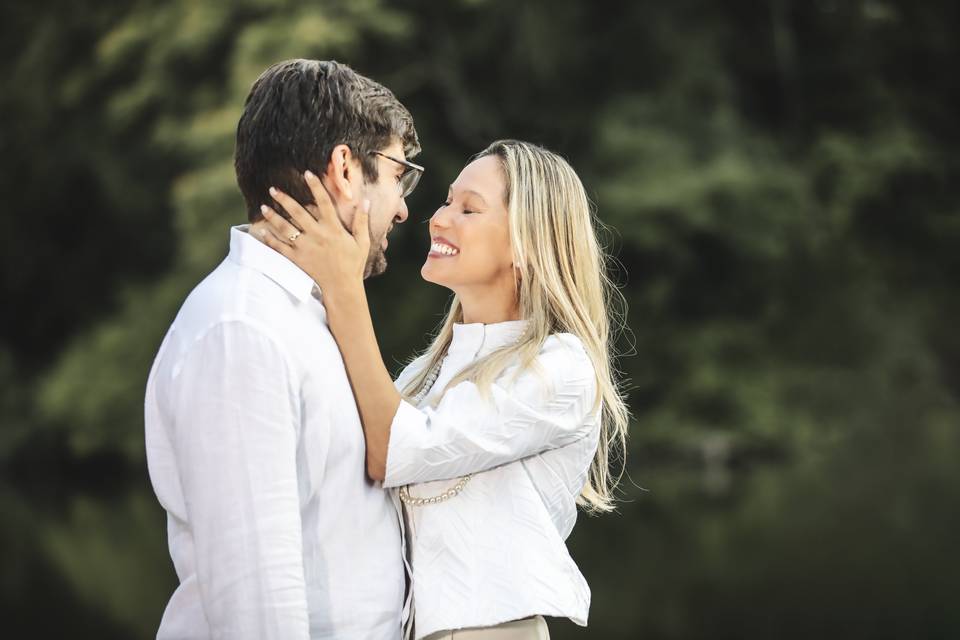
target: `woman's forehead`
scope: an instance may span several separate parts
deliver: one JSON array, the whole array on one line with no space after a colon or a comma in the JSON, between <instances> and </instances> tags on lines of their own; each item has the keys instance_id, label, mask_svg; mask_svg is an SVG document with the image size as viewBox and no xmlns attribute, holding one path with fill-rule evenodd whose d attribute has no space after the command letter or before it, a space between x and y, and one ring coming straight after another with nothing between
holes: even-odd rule
<instances>
[{"instance_id":1,"label":"woman's forehead","mask_svg":"<svg viewBox=\"0 0 960 640\"><path fill-rule=\"evenodd\" d=\"M501 203L503 199L505 184L499 160L493 156L484 156L473 161L466 166L451 186L450 190L459 193L476 195L491 205Z\"/></svg>"}]
</instances>

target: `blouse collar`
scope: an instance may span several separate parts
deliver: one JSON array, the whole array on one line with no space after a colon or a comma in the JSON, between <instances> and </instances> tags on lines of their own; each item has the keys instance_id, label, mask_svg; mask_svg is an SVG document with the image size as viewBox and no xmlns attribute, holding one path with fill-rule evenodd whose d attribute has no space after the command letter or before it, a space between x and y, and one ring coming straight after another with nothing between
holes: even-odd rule
<instances>
[{"instance_id":1,"label":"blouse collar","mask_svg":"<svg viewBox=\"0 0 960 640\"><path fill-rule=\"evenodd\" d=\"M461 324L454 324L452 340L448 352L466 355L471 358L485 355L501 347L506 346L516 341L520 338L527 326L529 321L525 320L517 320L488 324L479 323Z\"/></svg>"}]
</instances>

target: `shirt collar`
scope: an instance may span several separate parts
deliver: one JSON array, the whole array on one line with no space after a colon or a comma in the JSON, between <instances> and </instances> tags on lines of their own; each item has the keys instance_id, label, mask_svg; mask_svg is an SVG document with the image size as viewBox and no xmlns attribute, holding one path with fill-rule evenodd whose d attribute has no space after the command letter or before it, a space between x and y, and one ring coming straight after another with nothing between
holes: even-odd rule
<instances>
[{"instance_id":1,"label":"shirt collar","mask_svg":"<svg viewBox=\"0 0 960 640\"><path fill-rule=\"evenodd\" d=\"M452 340L447 352L469 352L471 356L489 353L496 349L509 345L517 341L524 332L528 324L527 320L517 320L488 324L479 323L463 324L454 324Z\"/></svg>"},{"instance_id":2,"label":"shirt collar","mask_svg":"<svg viewBox=\"0 0 960 640\"><path fill-rule=\"evenodd\" d=\"M313 296L319 297L319 290L310 276L287 258L248 233L250 225L231 226L229 258L239 264L258 271L272 280L302 302Z\"/></svg>"}]
</instances>

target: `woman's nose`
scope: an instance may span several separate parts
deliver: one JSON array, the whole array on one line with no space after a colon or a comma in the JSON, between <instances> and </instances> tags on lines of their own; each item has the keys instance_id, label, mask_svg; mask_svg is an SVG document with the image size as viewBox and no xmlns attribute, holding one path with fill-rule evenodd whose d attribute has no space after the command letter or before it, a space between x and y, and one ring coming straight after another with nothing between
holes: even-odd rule
<instances>
[{"instance_id":1,"label":"woman's nose","mask_svg":"<svg viewBox=\"0 0 960 640\"><path fill-rule=\"evenodd\" d=\"M446 207L442 206L434 212L429 221L431 230L436 229L440 229L449 227L448 215L445 213Z\"/></svg>"}]
</instances>

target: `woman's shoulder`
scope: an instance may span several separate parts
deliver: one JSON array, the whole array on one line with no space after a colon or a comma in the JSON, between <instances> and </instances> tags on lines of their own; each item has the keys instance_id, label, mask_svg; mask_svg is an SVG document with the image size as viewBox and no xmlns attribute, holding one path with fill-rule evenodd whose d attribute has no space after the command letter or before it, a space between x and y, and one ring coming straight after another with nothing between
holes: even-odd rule
<instances>
[{"instance_id":1,"label":"woman's shoulder","mask_svg":"<svg viewBox=\"0 0 960 640\"><path fill-rule=\"evenodd\" d=\"M499 375L497 383L512 401L547 412L563 411L577 417L587 410L577 407L587 407L593 402L596 388L595 369L582 340L578 336L568 333L553 333L543 341L537 354L531 361L525 363L517 359Z\"/></svg>"},{"instance_id":2,"label":"woman's shoulder","mask_svg":"<svg viewBox=\"0 0 960 640\"><path fill-rule=\"evenodd\" d=\"M586 367L592 369L593 365L583 341L573 333L555 333L550 335L543 341L537 360L552 367L572 367L579 368Z\"/></svg>"},{"instance_id":3,"label":"woman's shoulder","mask_svg":"<svg viewBox=\"0 0 960 640\"><path fill-rule=\"evenodd\" d=\"M581 338L572 333L560 332L549 334L544 341L541 352L561 350L566 351L571 351L580 355L586 356L586 348Z\"/></svg>"},{"instance_id":4,"label":"woman's shoulder","mask_svg":"<svg viewBox=\"0 0 960 640\"><path fill-rule=\"evenodd\" d=\"M518 360L510 370L504 372L504 379L513 381L521 387L535 388L544 386L554 392L567 388L592 387L595 373L594 366L581 339L576 335L569 333L553 333L546 338L533 362L525 367Z\"/></svg>"}]
</instances>

